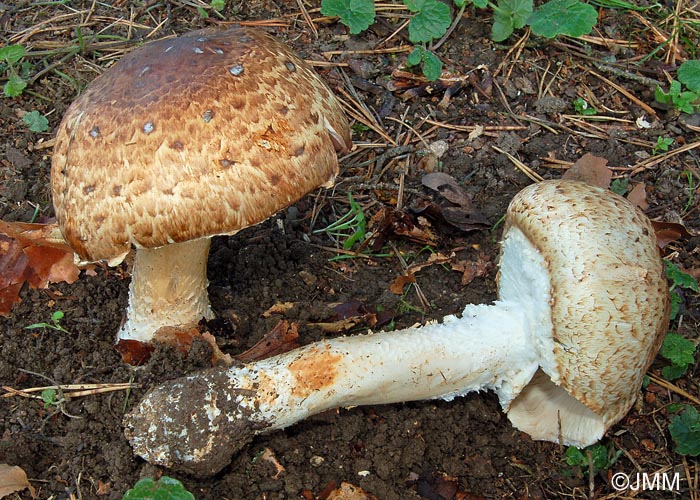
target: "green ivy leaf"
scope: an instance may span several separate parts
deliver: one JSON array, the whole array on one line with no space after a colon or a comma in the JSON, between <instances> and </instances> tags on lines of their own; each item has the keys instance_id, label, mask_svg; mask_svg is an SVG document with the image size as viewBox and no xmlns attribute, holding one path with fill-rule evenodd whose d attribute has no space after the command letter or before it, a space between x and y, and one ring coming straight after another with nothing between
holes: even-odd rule
<instances>
[{"instance_id":1,"label":"green ivy leaf","mask_svg":"<svg viewBox=\"0 0 700 500\"><path fill-rule=\"evenodd\" d=\"M451 22L451 16L449 6L437 0L407 0L406 4L410 11L417 13L411 18L409 25L409 39L414 43L424 43L440 37L445 34Z\"/></svg>"},{"instance_id":2,"label":"green ivy leaf","mask_svg":"<svg viewBox=\"0 0 700 500\"><path fill-rule=\"evenodd\" d=\"M123 500L195 500L193 494L186 490L180 481L163 475L157 482L150 478L143 478L136 483L133 488L127 491L123 496Z\"/></svg>"},{"instance_id":3,"label":"green ivy leaf","mask_svg":"<svg viewBox=\"0 0 700 500\"><path fill-rule=\"evenodd\" d=\"M26 88L27 84L22 78L16 75L11 75L9 79L4 86L4 94L8 97L16 97L22 94L23 90Z\"/></svg>"},{"instance_id":4,"label":"green ivy leaf","mask_svg":"<svg viewBox=\"0 0 700 500\"><path fill-rule=\"evenodd\" d=\"M698 93L700 93L700 60L688 60L680 65L677 71L677 78L682 83L691 91Z\"/></svg>"},{"instance_id":5,"label":"green ivy leaf","mask_svg":"<svg viewBox=\"0 0 700 500\"><path fill-rule=\"evenodd\" d=\"M357 34L365 30L374 22L375 16L375 8L373 0L322 0L321 7L321 13L325 16L335 16L339 17L341 22L349 28L351 34Z\"/></svg>"},{"instance_id":6,"label":"green ivy leaf","mask_svg":"<svg viewBox=\"0 0 700 500\"><path fill-rule=\"evenodd\" d=\"M484 8L488 7L488 0L473 0L473 2L472 2L475 7L483 9Z\"/></svg>"},{"instance_id":7,"label":"green ivy leaf","mask_svg":"<svg viewBox=\"0 0 700 500\"><path fill-rule=\"evenodd\" d=\"M679 365L675 365L671 364L662 368L662 375L666 380L671 381L675 380L683 376L687 371L689 367L686 365L683 366Z\"/></svg>"},{"instance_id":8,"label":"green ivy leaf","mask_svg":"<svg viewBox=\"0 0 700 500\"><path fill-rule=\"evenodd\" d=\"M14 65L24 57L26 51L24 47L20 45L15 44L6 46L0 49L0 60L5 60L9 65Z\"/></svg>"},{"instance_id":9,"label":"green ivy leaf","mask_svg":"<svg viewBox=\"0 0 700 500\"><path fill-rule=\"evenodd\" d=\"M48 130L48 122L47 118L37 111L35 110L25 114L22 119L23 121L28 127L30 131L39 133Z\"/></svg>"},{"instance_id":10,"label":"green ivy leaf","mask_svg":"<svg viewBox=\"0 0 700 500\"><path fill-rule=\"evenodd\" d=\"M558 35L579 36L590 33L597 20L597 11L592 5L582 3L578 0L551 0L534 11L527 21L534 33L549 38L553 38Z\"/></svg>"},{"instance_id":11,"label":"green ivy leaf","mask_svg":"<svg viewBox=\"0 0 700 500\"><path fill-rule=\"evenodd\" d=\"M682 413L674 418L669 425L668 428L672 438L677 445L675 449L676 453L695 457L700 455L700 415L694 407L688 405Z\"/></svg>"}]
</instances>

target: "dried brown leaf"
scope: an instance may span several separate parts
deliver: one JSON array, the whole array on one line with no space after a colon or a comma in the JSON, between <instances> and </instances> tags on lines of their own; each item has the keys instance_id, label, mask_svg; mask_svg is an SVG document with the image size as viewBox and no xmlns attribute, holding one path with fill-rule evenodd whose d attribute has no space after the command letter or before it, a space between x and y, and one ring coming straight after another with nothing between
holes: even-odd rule
<instances>
[{"instance_id":1,"label":"dried brown leaf","mask_svg":"<svg viewBox=\"0 0 700 500\"><path fill-rule=\"evenodd\" d=\"M576 180L585 182L589 184L607 189L610 185L612 177L612 172L607 166L608 160L604 158L598 157L588 152L577 161L563 174L562 178L570 180Z\"/></svg>"},{"instance_id":2,"label":"dried brown leaf","mask_svg":"<svg viewBox=\"0 0 700 500\"><path fill-rule=\"evenodd\" d=\"M389 290L393 293L397 295L402 295L404 291L405 286L411 283L416 283L415 274L408 272L406 274L400 275L396 277L396 278L390 286Z\"/></svg>"},{"instance_id":3,"label":"dried brown leaf","mask_svg":"<svg viewBox=\"0 0 700 500\"><path fill-rule=\"evenodd\" d=\"M684 225L677 223L658 221L652 221L652 225L654 228L657 239L657 244L660 248L664 248L666 245L683 238L689 238L693 235L686 229Z\"/></svg>"},{"instance_id":4,"label":"dried brown leaf","mask_svg":"<svg viewBox=\"0 0 700 500\"><path fill-rule=\"evenodd\" d=\"M236 359L245 363L263 359L289 351L299 346L298 341L299 336L297 323L288 321L283 319L278 322L264 337L248 350L236 356Z\"/></svg>"},{"instance_id":5,"label":"dried brown leaf","mask_svg":"<svg viewBox=\"0 0 700 500\"><path fill-rule=\"evenodd\" d=\"M7 464L0 464L0 498L7 496L25 489L29 489L30 493L33 498L36 498L36 494L35 490L28 480L25 471L18 466L11 466Z\"/></svg>"},{"instance_id":6,"label":"dried brown leaf","mask_svg":"<svg viewBox=\"0 0 700 500\"><path fill-rule=\"evenodd\" d=\"M644 183L637 183L631 191L627 195L627 199L642 210L646 210L649 206L646 197L646 187Z\"/></svg>"},{"instance_id":7,"label":"dried brown leaf","mask_svg":"<svg viewBox=\"0 0 700 500\"><path fill-rule=\"evenodd\" d=\"M23 283L27 282L32 288L45 288L51 283L63 282L72 283L78 279L80 270L74 262L74 253L62 238L55 224L35 224L0 221L0 315L6 316L10 313L12 306L20 301L19 294Z\"/></svg>"}]
</instances>

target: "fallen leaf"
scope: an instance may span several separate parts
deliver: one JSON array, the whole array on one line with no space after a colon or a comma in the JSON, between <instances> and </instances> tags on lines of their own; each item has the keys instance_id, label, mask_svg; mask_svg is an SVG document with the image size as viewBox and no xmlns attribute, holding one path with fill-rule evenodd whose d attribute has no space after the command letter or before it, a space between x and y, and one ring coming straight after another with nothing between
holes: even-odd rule
<instances>
[{"instance_id":1,"label":"fallen leaf","mask_svg":"<svg viewBox=\"0 0 700 500\"><path fill-rule=\"evenodd\" d=\"M646 210L649 206L649 205L646 199L646 187L644 183L637 183L631 191L627 195L627 199L642 210Z\"/></svg>"},{"instance_id":2,"label":"fallen leaf","mask_svg":"<svg viewBox=\"0 0 700 500\"><path fill-rule=\"evenodd\" d=\"M590 153L587 153L578 160L562 175L562 179L583 181L589 184L607 189L610 185L612 177L612 172L607 166L608 160L604 158L598 157Z\"/></svg>"},{"instance_id":3,"label":"fallen leaf","mask_svg":"<svg viewBox=\"0 0 700 500\"><path fill-rule=\"evenodd\" d=\"M97 484L96 494L99 496L108 495L110 492L112 484L111 482L106 482L106 483L101 480L98 479Z\"/></svg>"},{"instance_id":4,"label":"fallen leaf","mask_svg":"<svg viewBox=\"0 0 700 500\"><path fill-rule=\"evenodd\" d=\"M456 477L450 476L443 472L436 471L431 473L421 475L415 482L416 493L423 498L431 499L440 499L451 500L455 498L459 490L459 481Z\"/></svg>"},{"instance_id":5,"label":"fallen leaf","mask_svg":"<svg viewBox=\"0 0 700 500\"><path fill-rule=\"evenodd\" d=\"M375 307L368 307L361 302L356 300L341 303L331 304L334 313L330 321L313 323L308 325L317 327L328 333L342 333L357 327L371 328L385 324L392 319L392 314L388 311L377 311Z\"/></svg>"},{"instance_id":6,"label":"fallen leaf","mask_svg":"<svg viewBox=\"0 0 700 500\"><path fill-rule=\"evenodd\" d=\"M447 200L466 209L471 208L471 199L466 195L453 177L443 172L435 172L424 175L421 179L421 183L425 186L440 193Z\"/></svg>"},{"instance_id":7,"label":"fallen leaf","mask_svg":"<svg viewBox=\"0 0 700 500\"><path fill-rule=\"evenodd\" d=\"M473 210L471 199L462 189L454 178L448 174L441 172L436 172L424 175L421 180L424 186L437 192L453 206L443 206L433 202L423 200L418 208L411 209L414 213L423 215L450 225L464 231L471 231L488 225L487 220L480 214Z\"/></svg>"},{"instance_id":8,"label":"fallen leaf","mask_svg":"<svg viewBox=\"0 0 700 500\"><path fill-rule=\"evenodd\" d=\"M282 319L277 323L273 329L264 335L264 337L253 346L235 357L237 360L245 363L263 359L289 351L299 346L298 341L299 336L297 323Z\"/></svg>"},{"instance_id":9,"label":"fallen leaf","mask_svg":"<svg viewBox=\"0 0 700 500\"><path fill-rule=\"evenodd\" d=\"M276 473L271 477L274 479L278 479L280 475L286 471L285 467L281 465L275 456L271 449L266 447L260 457L261 459L271 463L275 467Z\"/></svg>"},{"instance_id":10,"label":"fallen leaf","mask_svg":"<svg viewBox=\"0 0 700 500\"><path fill-rule=\"evenodd\" d=\"M11 466L7 464L0 464L0 498L7 496L25 489L29 489L30 493L33 498L36 498L36 494L35 490L28 480L25 471L18 466Z\"/></svg>"},{"instance_id":11,"label":"fallen leaf","mask_svg":"<svg viewBox=\"0 0 700 500\"><path fill-rule=\"evenodd\" d=\"M79 278L80 269L76 264L73 250L64 241L56 224L36 224L0 221L0 315L6 316L10 313L12 306L20 301L19 296L23 283L27 282L32 288L46 288L51 283L65 282L71 284Z\"/></svg>"},{"instance_id":12,"label":"fallen leaf","mask_svg":"<svg viewBox=\"0 0 700 500\"><path fill-rule=\"evenodd\" d=\"M421 245L436 246L439 240L428 220L423 217L417 217L401 210L397 210L388 206L384 206L374 214L370 220L368 225L373 235L370 247L372 251L378 252L382 249L388 240L393 240L399 238L405 238L413 242Z\"/></svg>"},{"instance_id":13,"label":"fallen leaf","mask_svg":"<svg viewBox=\"0 0 700 500\"><path fill-rule=\"evenodd\" d=\"M682 238L689 238L693 235L686 229L684 225L677 223L658 221L652 221L652 225L655 231L657 239L657 245L662 249L667 245Z\"/></svg>"},{"instance_id":14,"label":"fallen leaf","mask_svg":"<svg viewBox=\"0 0 700 500\"><path fill-rule=\"evenodd\" d=\"M415 283L416 281L415 274L411 273L408 273L397 276L396 279L392 283L389 288L391 292L397 295L402 295L404 291L405 286L411 283Z\"/></svg>"},{"instance_id":15,"label":"fallen leaf","mask_svg":"<svg viewBox=\"0 0 700 500\"><path fill-rule=\"evenodd\" d=\"M377 500L377 497L366 492L361 488L350 483L346 482L342 482L340 487L330 492L330 493L326 498L326 500Z\"/></svg>"},{"instance_id":16,"label":"fallen leaf","mask_svg":"<svg viewBox=\"0 0 700 500\"><path fill-rule=\"evenodd\" d=\"M293 302L277 302L272 306L262 313L262 317L267 318L275 314L284 314L294 307L296 304Z\"/></svg>"}]
</instances>

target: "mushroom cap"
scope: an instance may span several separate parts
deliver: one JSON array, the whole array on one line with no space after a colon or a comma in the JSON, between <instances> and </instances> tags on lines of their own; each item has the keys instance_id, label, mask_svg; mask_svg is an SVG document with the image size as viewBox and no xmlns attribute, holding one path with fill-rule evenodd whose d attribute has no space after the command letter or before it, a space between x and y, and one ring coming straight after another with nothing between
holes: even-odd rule
<instances>
[{"instance_id":1,"label":"mushroom cap","mask_svg":"<svg viewBox=\"0 0 700 500\"><path fill-rule=\"evenodd\" d=\"M331 185L338 171L337 151L350 149L350 127L338 101L314 71L288 47L264 33L243 26L222 30L202 30L149 43L131 52L94 81L70 106L58 128L52 164L52 195L57 219L63 235L85 261L106 260L117 265L133 246L150 248L221 234L229 234L262 221L318 187Z\"/></svg>"},{"instance_id":2,"label":"mushroom cap","mask_svg":"<svg viewBox=\"0 0 700 500\"><path fill-rule=\"evenodd\" d=\"M508 209L506 232L516 226L539 251L545 261L550 282L551 342L540 342L542 364L541 371L510 405L508 415L515 426L529 433L533 438L584 446L596 442L609 427L621 419L632 406L641 387L643 377L658 351L668 327L670 305L669 290L653 227L648 218L628 200L609 191L582 182L560 180L540 182L523 189L512 201ZM512 291L499 290L502 299Z\"/></svg>"}]
</instances>

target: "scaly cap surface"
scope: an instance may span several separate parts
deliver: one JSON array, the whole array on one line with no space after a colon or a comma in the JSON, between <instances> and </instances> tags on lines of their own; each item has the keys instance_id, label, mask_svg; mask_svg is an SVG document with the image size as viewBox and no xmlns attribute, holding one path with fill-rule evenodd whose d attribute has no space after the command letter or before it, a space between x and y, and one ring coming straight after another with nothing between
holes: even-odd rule
<instances>
[{"instance_id":1,"label":"scaly cap surface","mask_svg":"<svg viewBox=\"0 0 700 500\"><path fill-rule=\"evenodd\" d=\"M52 163L52 192L57 219L64 236L84 261L106 260L116 265L133 246L150 248L220 234L231 234L265 219L320 186L332 184L338 170L336 150L350 149L350 129L339 103L314 71L285 45L259 31L242 27L225 30L203 30L146 44L127 55L91 83L87 90L71 105L59 126Z\"/></svg>"}]
</instances>

